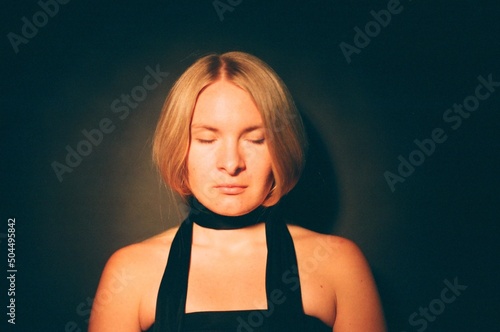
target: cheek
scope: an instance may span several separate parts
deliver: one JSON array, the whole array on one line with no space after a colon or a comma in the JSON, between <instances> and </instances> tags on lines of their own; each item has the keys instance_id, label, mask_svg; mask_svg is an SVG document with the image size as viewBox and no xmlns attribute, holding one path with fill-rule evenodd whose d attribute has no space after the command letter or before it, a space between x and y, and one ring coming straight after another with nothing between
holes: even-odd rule
<instances>
[{"instance_id":1,"label":"cheek","mask_svg":"<svg viewBox=\"0 0 500 332\"><path fill-rule=\"evenodd\" d=\"M187 162L187 166L188 172L192 173L194 172L198 172L200 168L200 165L203 165L204 161L203 160L203 154L195 147L190 147L188 154Z\"/></svg>"},{"instance_id":2,"label":"cheek","mask_svg":"<svg viewBox=\"0 0 500 332\"><path fill-rule=\"evenodd\" d=\"M188 155L187 162L186 160L187 172L187 179L190 186L192 189L193 184L196 183L196 179L198 171L197 165L196 162L196 157L191 149L190 148Z\"/></svg>"},{"instance_id":3,"label":"cheek","mask_svg":"<svg viewBox=\"0 0 500 332\"><path fill-rule=\"evenodd\" d=\"M213 163L210 158L211 154L204 151L200 151L192 148L188 154L187 165L188 177L188 181L191 186L196 185L201 186L199 185L207 184L210 179L213 179L214 175L211 166Z\"/></svg>"},{"instance_id":4,"label":"cheek","mask_svg":"<svg viewBox=\"0 0 500 332\"><path fill-rule=\"evenodd\" d=\"M274 181L274 176L271 168L269 168L267 179L267 183L269 186L270 188L273 185Z\"/></svg>"},{"instance_id":5,"label":"cheek","mask_svg":"<svg viewBox=\"0 0 500 332\"><path fill-rule=\"evenodd\" d=\"M192 164L188 166L188 174L187 179L189 187L192 193L196 195L200 195L201 192L203 192L207 182L206 179L207 177L203 171L199 166L200 165Z\"/></svg>"},{"instance_id":6,"label":"cheek","mask_svg":"<svg viewBox=\"0 0 500 332\"><path fill-rule=\"evenodd\" d=\"M269 155L265 155L267 156L263 156L259 163L259 177L263 180L270 183L274 180L274 178L272 168L272 161Z\"/></svg>"}]
</instances>

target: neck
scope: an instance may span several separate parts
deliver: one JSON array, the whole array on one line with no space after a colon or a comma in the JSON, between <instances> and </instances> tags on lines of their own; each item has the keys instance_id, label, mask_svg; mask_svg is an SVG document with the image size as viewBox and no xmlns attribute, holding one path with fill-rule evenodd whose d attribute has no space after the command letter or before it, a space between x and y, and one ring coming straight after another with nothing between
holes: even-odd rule
<instances>
[{"instance_id":1,"label":"neck","mask_svg":"<svg viewBox=\"0 0 500 332\"><path fill-rule=\"evenodd\" d=\"M192 242L193 246L199 246L207 249L222 250L226 252L235 252L247 248L254 248L256 243L261 243L265 245L265 222L239 229L233 229L221 231L219 230L203 227L193 222L193 237Z\"/></svg>"}]
</instances>

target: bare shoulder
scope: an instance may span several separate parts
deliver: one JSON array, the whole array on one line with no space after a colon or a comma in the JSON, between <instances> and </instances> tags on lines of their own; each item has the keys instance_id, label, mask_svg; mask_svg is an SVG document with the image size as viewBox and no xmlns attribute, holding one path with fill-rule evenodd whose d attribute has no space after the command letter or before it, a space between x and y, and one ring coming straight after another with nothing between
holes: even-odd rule
<instances>
[{"instance_id":1,"label":"bare shoulder","mask_svg":"<svg viewBox=\"0 0 500 332\"><path fill-rule=\"evenodd\" d=\"M129 245L118 250L110 257L102 273L94 301L89 326L89 331L111 331L117 329L123 331L139 331L143 329L142 312L148 310L154 303L161 278L167 262L169 250L178 228L173 228L141 242Z\"/></svg>"},{"instance_id":2,"label":"bare shoulder","mask_svg":"<svg viewBox=\"0 0 500 332\"><path fill-rule=\"evenodd\" d=\"M291 234L298 253L305 251L306 253L313 254L322 251L328 252L328 259L332 259L344 261L356 261L360 260L364 262L364 257L360 249L353 241L339 236L319 233L294 225L288 225Z\"/></svg>"},{"instance_id":3,"label":"bare shoulder","mask_svg":"<svg viewBox=\"0 0 500 332\"><path fill-rule=\"evenodd\" d=\"M136 276L144 275L145 276L149 275L155 270L159 268L163 269L167 259L171 244L175 235L177 228L173 228L138 243L131 244L116 251L109 259L106 265L104 272L107 270L125 270Z\"/></svg>"},{"instance_id":4,"label":"bare shoulder","mask_svg":"<svg viewBox=\"0 0 500 332\"><path fill-rule=\"evenodd\" d=\"M352 283L354 279L362 283L366 281L373 282L372 274L368 262L360 249L353 241L339 236L318 233L298 226L289 226L290 232L294 241L297 253L297 259L309 265L318 264L318 271L328 275L330 281L334 283L335 289L339 289L340 286L345 287L347 283Z\"/></svg>"},{"instance_id":5,"label":"bare shoulder","mask_svg":"<svg viewBox=\"0 0 500 332\"><path fill-rule=\"evenodd\" d=\"M298 226L288 226L296 248L298 259L307 262L311 265L318 262L319 270L330 275L332 282L341 282L344 280L352 280L352 278L363 279L372 279L372 277L368 262L359 247L351 240L338 236L318 233Z\"/></svg>"},{"instance_id":6,"label":"bare shoulder","mask_svg":"<svg viewBox=\"0 0 500 332\"><path fill-rule=\"evenodd\" d=\"M171 244L178 228L175 227L154 236L143 241L129 245L118 250L112 255L108 263L115 263L129 265L132 269L137 264L142 265L142 263L151 261L158 257L164 257L169 252Z\"/></svg>"},{"instance_id":7,"label":"bare shoulder","mask_svg":"<svg viewBox=\"0 0 500 332\"><path fill-rule=\"evenodd\" d=\"M308 312L333 326L336 332L366 331L369 326L371 331L382 332L386 331L382 308L374 279L368 263L360 248L353 241L337 236L317 233L297 226L289 226L296 250L301 282L303 281L304 301L305 308L311 308ZM321 305L316 304L321 301Z\"/></svg>"}]
</instances>

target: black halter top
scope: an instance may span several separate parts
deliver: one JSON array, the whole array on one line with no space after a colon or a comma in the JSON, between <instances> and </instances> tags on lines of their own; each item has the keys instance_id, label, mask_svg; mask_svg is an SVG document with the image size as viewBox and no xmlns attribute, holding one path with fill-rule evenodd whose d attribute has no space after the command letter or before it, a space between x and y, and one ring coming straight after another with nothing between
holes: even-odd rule
<instances>
[{"instance_id":1,"label":"black halter top","mask_svg":"<svg viewBox=\"0 0 500 332\"><path fill-rule=\"evenodd\" d=\"M239 332L312 331L332 331L332 329L316 318L305 314L303 310L300 283L297 267L297 262L293 240L284 221L279 216L275 208L260 208L247 215L239 217L226 217L222 218L205 208L195 200L191 204L191 210L189 216L183 222L177 232L172 243L165 271L160 286L157 301L155 323L148 331L157 332L204 332L235 331ZM266 286L267 310L208 311L204 312L185 313L187 291L192 239L193 222L205 227L220 229L227 229L245 227L261 221L265 222L267 249L266 276Z\"/></svg>"}]
</instances>

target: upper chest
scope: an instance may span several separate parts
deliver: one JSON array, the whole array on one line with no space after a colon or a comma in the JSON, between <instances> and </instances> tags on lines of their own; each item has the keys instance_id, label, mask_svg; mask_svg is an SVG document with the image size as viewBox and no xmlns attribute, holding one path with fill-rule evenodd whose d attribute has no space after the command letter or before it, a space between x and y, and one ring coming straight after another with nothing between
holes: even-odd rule
<instances>
[{"instance_id":1,"label":"upper chest","mask_svg":"<svg viewBox=\"0 0 500 332\"><path fill-rule=\"evenodd\" d=\"M212 250L208 248L193 246L191 250L191 256L185 312L242 310L263 309L267 308L266 283L266 278L280 278L286 288L297 289L300 283L303 309L305 314L316 317L331 326L335 319L335 290L331 282L330 254L327 247L301 240L294 241L296 253L297 265L286 267L280 275L268 275L266 268L269 259L265 240L262 245L253 246L247 250L233 252L229 251ZM148 326L154 323L158 288L164 270L155 272L154 284L150 285L144 295L142 301L141 320L144 326Z\"/></svg>"},{"instance_id":2,"label":"upper chest","mask_svg":"<svg viewBox=\"0 0 500 332\"><path fill-rule=\"evenodd\" d=\"M325 243L311 242L303 239L295 241L295 253L284 253L288 255L296 255L297 265L284 266L280 274L269 274L266 268L267 264L280 264L268 256L266 244L255 247L243 253L234 254L193 248L188 283L188 289L186 307L186 312L266 309L270 300L266 295L266 283L271 278L280 279L282 286L294 291L300 288L304 312L308 315L320 318L329 325L333 325L335 313L335 291L331 274L332 268L331 252Z\"/></svg>"}]
</instances>

